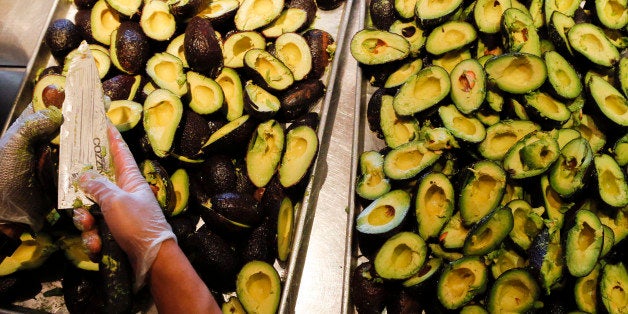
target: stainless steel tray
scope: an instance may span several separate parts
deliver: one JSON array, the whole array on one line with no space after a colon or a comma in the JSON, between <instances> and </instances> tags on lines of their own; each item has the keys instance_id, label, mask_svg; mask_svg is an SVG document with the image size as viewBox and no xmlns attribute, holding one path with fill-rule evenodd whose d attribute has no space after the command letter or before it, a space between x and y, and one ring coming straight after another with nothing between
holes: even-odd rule
<instances>
[{"instance_id":1,"label":"stainless steel tray","mask_svg":"<svg viewBox=\"0 0 628 314\"><path fill-rule=\"evenodd\" d=\"M351 19L351 9L353 5L353 0L347 0L337 9L326 11L318 9L316 18L311 27L321 29L331 34L336 42L336 49L332 63L327 70L321 80L325 83L326 91L324 98L311 110L320 114L320 123L317 134L320 142L320 148L303 198L299 206L295 208L295 232L289 259L284 266L276 262L274 266L279 272L283 285L279 313L292 313L297 303L297 297L308 248L308 243L319 195L328 175L326 161L329 145L329 141L332 135L329 129L335 122L333 115L338 111L334 107L338 101L338 96L334 88L341 83L336 77L341 76L339 70L345 45L345 35L348 23ZM54 0L52 8L46 19L45 26L38 38L41 45L36 48L31 59L28 64L15 101L12 107L8 118L0 133L3 134L10 125L28 105L31 101L35 80L39 70L57 64L47 47L43 44L43 40L46 28L52 21L61 18L73 19L77 10L72 1ZM61 283L56 280L48 282L42 282L42 291L32 299L15 303L11 309L0 308L0 312L8 312L12 311L46 313L66 313L63 297L58 295L44 294L61 287ZM156 312L155 307L150 307L146 312ZM333 295L340 297L339 291L334 291ZM341 254L345 252L340 250L333 253Z\"/></svg>"}]
</instances>

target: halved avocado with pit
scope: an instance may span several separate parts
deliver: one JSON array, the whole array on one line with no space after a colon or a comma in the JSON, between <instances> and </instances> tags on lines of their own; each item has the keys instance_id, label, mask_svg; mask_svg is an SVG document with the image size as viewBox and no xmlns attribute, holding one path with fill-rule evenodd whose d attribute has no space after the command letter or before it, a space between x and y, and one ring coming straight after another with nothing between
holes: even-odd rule
<instances>
[{"instance_id":1,"label":"halved avocado with pit","mask_svg":"<svg viewBox=\"0 0 628 314\"><path fill-rule=\"evenodd\" d=\"M169 40L174 34L176 30L176 21L174 16L170 12L170 8L166 2L157 0L147 0L143 6L140 21L141 28L148 37L158 41L162 41Z\"/></svg>"},{"instance_id":2,"label":"halved avocado with pit","mask_svg":"<svg viewBox=\"0 0 628 314\"><path fill-rule=\"evenodd\" d=\"M308 126L302 125L289 131L286 136L285 149L281 161L278 172L280 183L286 188L294 186L301 182L304 178L313 164L318 151L319 143L315 130Z\"/></svg>"},{"instance_id":3,"label":"halved avocado with pit","mask_svg":"<svg viewBox=\"0 0 628 314\"><path fill-rule=\"evenodd\" d=\"M167 155L171 148L177 128L183 113L183 106L179 98L171 92L165 89L157 89L148 95L144 103L143 114L143 125L154 153L159 157L163 157Z\"/></svg>"},{"instance_id":4,"label":"halved avocado with pit","mask_svg":"<svg viewBox=\"0 0 628 314\"><path fill-rule=\"evenodd\" d=\"M421 141L412 141L399 146L393 149L385 155L384 162L384 172L388 178L398 180L408 179L417 176L419 173L433 164L438 160L442 153L441 151L432 151L427 148L425 142Z\"/></svg>"},{"instance_id":5,"label":"halved avocado with pit","mask_svg":"<svg viewBox=\"0 0 628 314\"><path fill-rule=\"evenodd\" d=\"M411 232L400 232L387 240L381 247L375 256L374 263L375 269L378 275L385 279L407 279L419 272L425 261L427 256L427 246L424 240L418 234Z\"/></svg>"},{"instance_id":6,"label":"halved avocado with pit","mask_svg":"<svg viewBox=\"0 0 628 314\"><path fill-rule=\"evenodd\" d=\"M261 49L265 49L266 45L266 39L259 33L255 31L241 31L239 32L234 32L226 38L223 45L224 65L233 68L240 68L244 66L244 56L247 51L254 48Z\"/></svg>"},{"instance_id":7,"label":"halved avocado with pit","mask_svg":"<svg viewBox=\"0 0 628 314\"><path fill-rule=\"evenodd\" d=\"M565 255L566 265L570 274L576 277L583 277L590 273L594 268L597 263L599 257L603 246L603 230L602 225L598 217L592 211L581 209L574 214L573 222L573 226L567 229L565 244Z\"/></svg>"},{"instance_id":8,"label":"halved avocado with pit","mask_svg":"<svg viewBox=\"0 0 628 314\"><path fill-rule=\"evenodd\" d=\"M512 269L502 274L495 282L492 287L488 297L488 309L490 313L523 313L535 308L535 304L538 300L540 296L540 289L534 278L529 272L524 269Z\"/></svg>"},{"instance_id":9,"label":"halved avocado with pit","mask_svg":"<svg viewBox=\"0 0 628 314\"><path fill-rule=\"evenodd\" d=\"M500 165L490 160L481 160L464 169L462 174L463 178L462 184L458 201L458 205L463 223L468 226L479 221L491 212L498 207L504 193L506 185L506 173Z\"/></svg>"},{"instance_id":10,"label":"halved avocado with pit","mask_svg":"<svg viewBox=\"0 0 628 314\"><path fill-rule=\"evenodd\" d=\"M33 109L36 111L44 109L50 106L54 106L58 108L61 108L65 99L65 86L66 80L65 76L54 74L49 74L39 79L35 85L33 92L32 103L33 101Z\"/></svg>"},{"instance_id":11,"label":"halved avocado with pit","mask_svg":"<svg viewBox=\"0 0 628 314\"><path fill-rule=\"evenodd\" d=\"M266 26L279 17L284 7L284 0L243 0L234 18L236 29L244 31L254 30Z\"/></svg>"},{"instance_id":12,"label":"halved avocado with pit","mask_svg":"<svg viewBox=\"0 0 628 314\"><path fill-rule=\"evenodd\" d=\"M360 213L356 219L356 229L360 232L366 234L389 234L392 230L397 230L404 220L407 214L411 204L411 197L408 192L401 190L393 190L384 194L373 201L365 208Z\"/></svg>"},{"instance_id":13,"label":"halved avocado with pit","mask_svg":"<svg viewBox=\"0 0 628 314\"><path fill-rule=\"evenodd\" d=\"M592 75L587 82L587 90L593 101L594 105L598 111L602 113L602 116L607 118L614 123L620 126L624 127L628 126L628 101L625 96L609 83L599 76Z\"/></svg>"},{"instance_id":14,"label":"halved avocado with pit","mask_svg":"<svg viewBox=\"0 0 628 314\"><path fill-rule=\"evenodd\" d=\"M488 214L478 221L471 229L465 240L463 251L465 255L483 255L497 249L502 242L510 233L514 225L514 219L510 208L506 207L501 207Z\"/></svg>"},{"instance_id":15,"label":"halved avocado with pit","mask_svg":"<svg viewBox=\"0 0 628 314\"><path fill-rule=\"evenodd\" d=\"M300 34L288 32L290 33L285 33L275 39L274 52L275 56L285 64L291 71L295 80L298 81L304 79L309 73L312 68L312 58L309 46L306 40Z\"/></svg>"},{"instance_id":16,"label":"halved avocado with pit","mask_svg":"<svg viewBox=\"0 0 628 314\"><path fill-rule=\"evenodd\" d=\"M431 31L427 38L425 46L427 52L434 55L440 55L463 47L475 41L477 37L477 33L474 27L469 23L462 21L451 21L440 25Z\"/></svg>"},{"instance_id":17,"label":"halved avocado with pit","mask_svg":"<svg viewBox=\"0 0 628 314\"><path fill-rule=\"evenodd\" d=\"M365 29L358 32L351 38L350 49L352 55L359 63L369 65L385 64L394 61L401 60L408 56L410 52L410 44L403 36L390 32L382 30L373 30Z\"/></svg>"},{"instance_id":18,"label":"halved avocado with pit","mask_svg":"<svg viewBox=\"0 0 628 314\"><path fill-rule=\"evenodd\" d=\"M218 111L223 107L224 99L224 94L220 85L214 80L199 73L192 71L188 71L186 75L189 86L190 101L189 106L192 110L199 114L210 114Z\"/></svg>"},{"instance_id":19,"label":"halved avocado with pit","mask_svg":"<svg viewBox=\"0 0 628 314\"><path fill-rule=\"evenodd\" d=\"M384 158L383 155L376 151L367 151L360 154L359 158L360 168L360 173L356 187L356 193L362 198L370 200L374 200L391 190L391 184L389 179L385 177L383 169Z\"/></svg>"},{"instance_id":20,"label":"halved avocado with pit","mask_svg":"<svg viewBox=\"0 0 628 314\"><path fill-rule=\"evenodd\" d=\"M251 76L254 82L264 88L274 91L283 91L292 85L295 79L290 69L279 59L266 50L254 48L247 51L244 56L244 66Z\"/></svg>"},{"instance_id":21,"label":"halved avocado with pit","mask_svg":"<svg viewBox=\"0 0 628 314\"><path fill-rule=\"evenodd\" d=\"M114 9L108 6L105 0L99 0L94 5L91 11L91 30L93 38L97 41L106 46L109 46L111 42L111 33L118 28L121 23L119 13Z\"/></svg>"},{"instance_id":22,"label":"halved avocado with pit","mask_svg":"<svg viewBox=\"0 0 628 314\"><path fill-rule=\"evenodd\" d=\"M172 216L173 211L176 201L176 195L170 177L165 169L160 163L155 160L147 159L140 163L139 167L142 174L148 183L165 215Z\"/></svg>"},{"instance_id":23,"label":"halved avocado with pit","mask_svg":"<svg viewBox=\"0 0 628 314\"><path fill-rule=\"evenodd\" d=\"M248 176L252 183L258 187L265 187L274 175L281 159L281 155L283 151L285 137L283 127L276 121L271 119L258 125L250 140L246 154L246 167Z\"/></svg>"},{"instance_id":24,"label":"halved avocado with pit","mask_svg":"<svg viewBox=\"0 0 628 314\"><path fill-rule=\"evenodd\" d=\"M620 57L619 51L617 49L608 39L600 27L589 23L580 23L573 26L569 31L567 35L570 45L573 51L578 53L593 64L603 67L612 67L619 61Z\"/></svg>"},{"instance_id":25,"label":"halved avocado with pit","mask_svg":"<svg viewBox=\"0 0 628 314\"><path fill-rule=\"evenodd\" d=\"M461 307L471 301L474 297L483 293L487 289L488 275L488 271L486 265L480 256L465 256L447 265L440 277L437 288L437 295L438 299L445 308L450 309L456 309Z\"/></svg>"},{"instance_id":26,"label":"halved avocado with pit","mask_svg":"<svg viewBox=\"0 0 628 314\"><path fill-rule=\"evenodd\" d=\"M249 313L275 313L279 306L279 302L281 297L281 282L278 274L274 267L266 262L258 261L251 261L243 266L237 276L236 287L236 293L245 310Z\"/></svg>"},{"instance_id":27,"label":"halved avocado with pit","mask_svg":"<svg viewBox=\"0 0 628 314\"><path fill-rule=\"evenodd\" d=\"M183 65L180 59L168 53L164 52L162 53L157 53L148 60L146 64L146 72L159 87L167 90L180 97L188 92L188 88L186 76L183 70Z\"/></svg>"},{"instance_id":28,"label":"halved avocado with pit","mask_svg":"<svg viewBox=\"0 0 628 314\"><path fill-rule=\"evenodd\" d=\"M601 199L605 203L613 207L625 207L628 203L628 184L624 172L613 158L607 154L601 154L594 157L594 163L596 176L597 188Z\"/></svg>"},{"instance_id":29,"label":"halved avocado with pit","mask_svg":"<svg viewBox=\"0 0 628 314\"><path fill-rule=\"evenodd\" d=\"M422 238L427 239L437 237L442 228L449 220L453 213L455 205L455 194L453 186L448 177L439 172L432 172L421 178L416 194L415 201L415 210L418 227L418 233Z\"/></svg>"},{"instance_id":30,"label":"halved avocado with pit","mask_svg":"<svg viewBox=\"0 0 628 314\"><path fill-rule=\"evenodd\" d=\"M485 70L488 76L488 80L504 92L515 94L524 94L537 89L545 82L547 75L547 69L544 61L538 56L525 53L507 53L492 58L487 61L485 65Z\"/></svg>"},{"instance_id":31,"label":"halved avocado with pit","mask_svg":"<svg viewBox=\"0 0 628 314\"><path fill-rule=\"evenodd\" d=\"M453 102L460 112L464 114L469 114L479 109L484 102L486 97L486 75L482 66L476 59L466 59L455 66L450 73L451 89L450 95Z\"/></svg>"},{"instance_id":32,"label":"halved avocado with pit","mask_svg":"<svg viewBox=\"0 0 628 314\"><path fill-rule=\"evenodd\" d=\"M404 116L412 115L428 109L434 106L447 97L450 93L451 83L448 72L443 68L439 66L430 66L421 70L415 75L410 77L400 88L394 98L393 105L397 114Z\"/></svg>"},{"instance_id":33,"label":"halved avocado with pit","mask_svg":"<svg viewBox=\"0 0 628 314\"><path fill-rule=\"evenodd\" d=\"M142 117L143 108L142 104L133 101L127 100L116 100L111 102L108 109L106 114L109 119L116 127L120 132L124 132L133 129L140 121Z\"/></svg>"}]
</instances>

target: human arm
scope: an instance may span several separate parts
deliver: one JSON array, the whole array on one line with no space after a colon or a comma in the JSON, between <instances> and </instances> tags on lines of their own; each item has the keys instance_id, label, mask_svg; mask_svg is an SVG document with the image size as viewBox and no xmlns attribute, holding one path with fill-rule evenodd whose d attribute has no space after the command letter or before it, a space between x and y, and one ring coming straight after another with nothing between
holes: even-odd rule
<instances>
[{"instance_id":1,"label":"human arm","mask_svg":"<svg viewBox=\"0 0 628 314\"><path fill-rule=\"evenodd\" d=\"M116 179L116 184L94 171L88 171L81 176L79 185L100 207L105 220L115 240L128 256L135 273L135 289L139 288L147 277L151 292L159 311L166 313L174 312L179 313L185 312L220 313L220 309L205 284L196 273L188 260L176 243L176 239L160 208L150 187L142 175L128 147L115 127L109 124L108 135Z\"/></svg>"}]
</instances>

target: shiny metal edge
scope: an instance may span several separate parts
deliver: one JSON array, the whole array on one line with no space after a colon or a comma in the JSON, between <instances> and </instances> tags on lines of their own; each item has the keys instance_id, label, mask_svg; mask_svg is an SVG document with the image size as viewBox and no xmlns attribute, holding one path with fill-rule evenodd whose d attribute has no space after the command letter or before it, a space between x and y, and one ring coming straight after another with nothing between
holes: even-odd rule
<instances>
[{"instance_id":1,"label":"shiny metal edge","mask_svg":"<svg viewBox=\"0 0 628 314\"><path fill-rule=\"evenodd\" d=\"M322 80L325 84L326 88L325 96L319 110L320 121L317 133L319 140L319 151L312 169L302 202L295 212L295 233L291 249L291 253L287 265L275 263L282 279L284 279L279 309L278 313L292 313L297 301L297 297L299 290L299 284L302 274L305 256L307 252L308 242L318 199L318 194L322 185L326 178L317 174L326 174L325 153L328 149L331 133L327 125L334 122L333 116L329 115L330 107L333 101L340 60L341 55L344 51L346 30L350 19L353 0L347 0L340 7L330 11L324 11L326 15L333 15L339 12L340 22L336 33L330 32L334 39L336 46L332 63ZM39 70L56 63L49 50L44 44L45 31L52 21L59 18L72 18L71 13L76 10L71 1L53 0L54 1L38 40L41 44L36 48L27 66L15 100L0 134L3 134L24 109L31 102L35 79L38 74ZM313 28L320 26L315 22Z\"/></svg>"},{"instance_id":2,"label":"shiny metal edge","mask_svg":"<svg viewBox=\"0 0 628 314\"><path fill-rule=\"evenodd\" d=\"M365 149L365 143L364 139L369 131L366 118L367 94L368 83L363 76L362 69L359 63L356 66L356 83L355 100L352 150L349 204L347 219L347 223L345 249L345 261L343 279L342 304L342 313L356 313L351 298L351 277L354 269L358 263L359 252L358 252L356 239L354 235L355 218L358 213L358 200L356 197L356 182L358 178L359 160L360 155ZM367 0L359 0L358 26L356 32L364 28L368 12Z\"/></svg>"},{"instance_id":3,"label":"shiny metal edge","mask_svg":"<svg viewBox=\"0 0 628 314\"><path fill-rule=\"evenodd\" d=\"M47 16L45 25L38 37L38 42L42 43L36 47L31 58L28 63L25 69L25 73L17 93L17 96L14 102L0 134L4 134L10 125L26 107L30 103L34 87L33 83L37 73L37 69L42 68L47 66L51 59L51 54L47 47L43 44L46 29L53 19L65 17L71 7L72 2L60 0L53 0L54 2Z\"/></svg>"},{"instance_id":4,"label":"shiny metal edge","mask_svg":"<svg viewBox=\"0 0 628 314\"><path fill-rule=\"evenodd\" d=\"M342 17L338 31L335 38L336 47L326 87L327 88L320 113L320 119L318 131L319 145L319 150L305 194L303 203L297 215L291 255L287 269L289 270L285 280L280 304L279 313L290 313L296 304L299 290L299 283L302 274L307 247L320 190L326 176L316 175L321 173L326 174L325 156L330 143L331 133L329 124L334 122L333 117L328 115L335 90L341 56L344 51L346 31L350 19L353 0L345 0L342 9Z\"/></svg>"}]
</instances>

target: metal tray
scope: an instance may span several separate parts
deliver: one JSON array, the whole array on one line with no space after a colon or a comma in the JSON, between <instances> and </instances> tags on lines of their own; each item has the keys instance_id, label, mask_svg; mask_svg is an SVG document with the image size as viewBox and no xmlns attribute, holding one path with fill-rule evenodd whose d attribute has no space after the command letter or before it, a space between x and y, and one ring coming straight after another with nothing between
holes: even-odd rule
<instances>
[{"instance_id":1,"label":"metal tray","mask_svg":"<svg viewBox=\"0 0 628 314\"><path fill-rule=\"evenodd\" d=\"M320 147L318 155L314 163L303 198L298 206L295 206L295 231L290 255L288 261L284 264L274 263L282 281L282 295L279 308L279 313L293 313L296 305L299 292L299 282L302 277L305 256L308 249L308 242L312 228L312 221L321 189L327 177L326 155L332 134L329 128L334 122L334 114L338 111L334 106L338 101L336 86L340 84L336 77L341 76L339 70L345 45L345 33L352 14L353 0L346 0L341 6L333 10L318 10L316 19L310 27L321 29L331 34L335 40L336 48L332 62L321 79L327 88L324 98L310 110L319 113L320 121L317 133ZM43 44L45 31L48 25L53 21L60 18L66 18L73 21L77 9L71 1L59 0L54 0L52 8L46 19L45 26L38 38L41 45L36 48L26 68L25 75L22 81L7 120L0 133L3 134L10 125L28 105L31 101L35 81L38 71L52 65L57 65L48 48ZM40 313L67 313L62 296L57 291L61 286L60 280L42 281L42 291L32 299L14 303L10 308L0 308L0 313L15 313L19 312ZM153 313L157 311L151 303L145 312ZM339 296L336 292L332 294Z\"/></svg>"}]
</instances>

